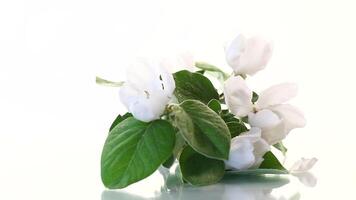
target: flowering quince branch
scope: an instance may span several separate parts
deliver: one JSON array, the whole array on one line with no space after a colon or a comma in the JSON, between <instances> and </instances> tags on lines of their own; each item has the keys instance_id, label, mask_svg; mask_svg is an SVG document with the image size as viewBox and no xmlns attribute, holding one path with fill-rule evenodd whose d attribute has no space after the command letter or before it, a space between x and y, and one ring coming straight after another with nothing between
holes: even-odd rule
<instances>
[{"instance_id":1,"label":"flowering quince branch","mask_svg":"<svg viewBox=\"0 0 356 200\"><path fill-rule=\"evenodd\" d=\"M233 70L232 76L226 73L217 67L203 62L195 62L190 54L182 54L174 58L167 58L160 60L139 59L127 69L127 80L123 82L112 82L96 77L97 84L119 87L119 94L121 102L128 110L126 114L118 116L112 124L102 152L101 163L101 177L105 186L112 189L123 188L147 177L157 170L161 165L169 169L177 159L179 165L180 172L184 181L197 186L217 183L226 174L291 174L296 175L305 173L315 164L316 158L299 160L289 171L284 167L272 152L272 147L285 154L287 149L282 142L293 129L304 127L306 122L301 111L286 102L297 95L297 85L290 83L284 83L270 87L258 93L254 92L247 86L245 79L265 68L272 54L272 47L271 43L258 37L246 38L240 34L225 48L226 60ZM223 82L223 91L219 93L205 73L209 72L217 73Z\"/></svg>"}]
</instances>

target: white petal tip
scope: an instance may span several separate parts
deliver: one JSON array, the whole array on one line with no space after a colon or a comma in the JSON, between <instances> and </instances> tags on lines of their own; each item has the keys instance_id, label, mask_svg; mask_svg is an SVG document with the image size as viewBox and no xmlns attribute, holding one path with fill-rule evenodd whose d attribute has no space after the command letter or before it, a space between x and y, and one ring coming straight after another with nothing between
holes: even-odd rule
<instances>
[{"instance_id":1,"label":"white petal tip","mask_svg":"<svg viewBox=\"0 0 356 200\"><path fill-rule=\"evenodd\" d=\"M295 163L294 164L290 169L290 173L293 174L304 173L309 171L310 170L311 170L318 160L318 159L314 157L309 159L303 158L302 158Z\"/></svg>"}]
</instances>

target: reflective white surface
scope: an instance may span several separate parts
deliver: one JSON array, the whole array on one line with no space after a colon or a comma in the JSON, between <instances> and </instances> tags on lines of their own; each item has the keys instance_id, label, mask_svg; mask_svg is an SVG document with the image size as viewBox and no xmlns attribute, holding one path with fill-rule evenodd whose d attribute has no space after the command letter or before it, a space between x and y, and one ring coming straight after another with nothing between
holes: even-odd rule
<instances>
[{"instance_id":1,"label":"reflective white surface","mask_svg":"<svg viewBox=\"0 0 356 200\"><path fill-rule=\"evenodd\" d=\"M191 199L214 200L218 199L225 200L232 200L236 199L243 200L260 200L267 199L271 200L284 199L289 199L293 200L300 199L301 196L300 191L296 190L296 186L292 186L296 180L292 180L287 176L237 176L235 175L225 176L222 181L217 184L203 187L196 187L181 183L175 174L166 174L163 179L165 180L160 187L157 187L156 190L148 191L140 190L140 187L134 185L127 189L114 191L106 190L102 192L102 200L117 200L162 199ZM151 184L148 180L145 184Z\"/></svg>"},{"instance_id":2,"label":"reflective white surface","mask_svg":"<svg viewBox=\"0 0 356 200\"><path fill-rule=\"evenodd\" d=\"M334 199L356 199L355 118L356 109L355 76L356 63L355 54L356 41L355 12L356 2L352 0L223 0L216 1L196 0L60 0L0 0L0 200L82 200L97 200L101 198L151 198L161 196L165 198L176 197L180 194L188 199L200 198L205 199L212 197L229 198L241 195L254 199L254 195L262 192L253 192L252 196L248 191L267 190L274 198L287 199L298 193L303 200ZM312 171L317 179L316 187L306 187L294 177L289 177L289 183L284 185L279 181L257 181L227 180L217 185L200 188L183 187L169 193L160 191L165 182L158 173L124 190L106 192L100 180L100 153L112 120L125 110L119 102L117 89L95 86L95 75L112 80L124 80L124 69L137 55L160 54L179 47L190 49L195 54L197 59L212 63L227 70L223 49L224 43L240 31L268 35L274 42L274 51L270 62L265 71L259 72L249 83L254 90L259 91L273 84L285 81L297 82L299 86L299 96L290 103L303 110L308 122L304 129L294 130L285 141L288 151L287 167L301 157L316 157L320 160ZM304 177L302 182L310 182Z\"/></svg>"}]
</instances>

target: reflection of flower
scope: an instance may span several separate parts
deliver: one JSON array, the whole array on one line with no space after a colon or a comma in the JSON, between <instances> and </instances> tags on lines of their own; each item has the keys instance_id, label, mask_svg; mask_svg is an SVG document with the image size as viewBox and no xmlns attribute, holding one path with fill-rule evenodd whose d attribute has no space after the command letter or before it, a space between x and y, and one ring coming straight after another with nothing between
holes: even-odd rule
<instances>
[{"instance_id":1,"label":"reflection of flower","mask_svg":"<svg viewBox=\"0 0 356 200\"><path fill-rule=\"evenodd\" d=\"M272 177L258 176L254 177L246 176L241 176L233 178L225 177L220 183L203 187L186 187L181 181L175 181L170 189L165 186L168 184L172 184L171 179L178 180L181 178L177 170L172 170L177 172L175 173L169 173L167 169L163 169L163 174L165 182L163 187L164 189L159 192L152 188L152 191L143 190L139 190L142 185L138 184L131 187L131 191L136 191L137 188L140 192L131 193L120 190L115 191L111 190L104 191L102 194L102 200L136 200L147 199L147 195L155 194L155 196L149 199L164 200L174 200L178 199L183 200L187 199L224 200L282 200L295 199L295 193L292 197L284 192L283 196L276 195L273 191L289 183L288 179L276 176Z\"/></svg>"},{"instance_id":2,"label":"reflection of flower","mask_svg":"<svg viewBox=\"0 0 356 200\"><path fill-rule=\"evenodd\" d=\"M300 182L307 186L312 187L313 187L316 185L317 181L316 177L311 173L309 171L315 164L317 162L317 158L305 159L307 158L301 158L301 159L294 163L290 169L290 173L298 178Z\"/></svg>"},{"instance_id":3,"label":"reflection of flower","mask_svg":"<svg viewBox=\"0 0 356 200\"><path fill-rule=\"evenodd\" d=\"M273 86L261 92L257 101L254 105L251 100L252 98L252 91L247 86L244 80L239 76L231 77L225 82L224 93L227 105L233 114L240 117L248 116L248 122L253 127L258 127L262 129L262 138L272 145L284 139L291 130L295 128L304 127L306 122L302 113L300 110L293 106L288 104L284 104L285 102L297 95L297 89L296 84L286 83Z\"/></svg>"},{"instance_id":4,"label":"reflection of flower","mask_svg":"<svg viewBox=\"0 0 356 200\"><path fill-rule=\"evenodd\" d=\"M259 37L255 37L247 38L240 34L228 45L226 46L225 50L227 63L233 68L235 74L241 74L245 75L246 74L253 75L258 71L264 69L270 58L272 53L272 47L271 43Z\"/></svg>"},{"instance_id":5,"label":"reflection of flower","mask_svg":"<svg viewBox=\"0 0 356 200\"><path fill-rule=\"evenodd\" d=\"M229 158L225 163L227 168L238 170L242 170L252 168L256 168L262 163L263 159L263 155L270 150L269 146L261 137L261 129L252 127L248 132L243 133L239 136L235 137L231 140L231 147L230 151Z\"/></svg>"},{"instance_id":6,"label":"reflection of flower","mask_svg":"<svg viewBox=\"0 0 356 200\"><path fill-rule=\"evenodd\" d=\"M130 67L127 72L127 80L124 84L120 90L120 97L121 101L126 107L128 111L132 113L134 117L142 121L148 122L160 118L164 111L165 107L172 97L175 87L175 83L172 74L167 71L160 63L142 59Z\"/></svg>"},{"instance_id":7,"label":"reflection of flower","mask_svg":"<svg viewBox=\"0 0 356 200\"><path fill-rule=\"evenodd\" d=\"M254 188L241 188L235 187L229 186L231 187L226 187L223 199L230 200L277 200L278 198L270 194L271 192L271 190L267 189L263 190L263 189L258 190Z\"/></svg>"}]
</instances>

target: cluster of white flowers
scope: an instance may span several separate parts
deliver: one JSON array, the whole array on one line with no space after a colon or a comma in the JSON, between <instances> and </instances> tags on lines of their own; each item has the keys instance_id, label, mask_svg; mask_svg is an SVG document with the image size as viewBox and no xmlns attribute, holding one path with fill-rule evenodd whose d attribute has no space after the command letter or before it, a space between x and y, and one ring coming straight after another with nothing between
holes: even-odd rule
<instances>
[{"instance_id":1,"label":"cluster of white flowers","mask_svg":"<svg viewBox=\"0 0 356 200\"><path fill-rule=\"evenodd\" d=\"M247 117L250 130L232 138L229 159L225 161L226 167L230 169L239 170L258 168L263 160L263 155L270 150L270 146L282 141L288 134L291 130L305 126L306 122L302 112L297 108L285 102L296 96L297 92L297 85L290 83L284 83L272 86L260 92L257 102L252 102L253 92L247 85L245 81L247 75L251 76L265 68L272 54L272 45L270 42L258 37L247 38L242 35L238 35L225 49L226 59L228 64L233 70L233 75L226 80L224 84L224 95L226 104L230 111L237 117L242 118ZM191 55L184 54L178 57L165 59L158 61L141 60L128 69L127 80L120 90L120 98L122 102L133 116L137 119L147 122L160 118L164 112L168 103L174 100L175 81L172 75L173 72L183 69L194 70L194 61ZM311 168L309 164L306 168ZM299 164L302 168L303 164Z\"/></svg>"},{"instance_id":2,"label":"cluster of white flowers","mask_svg":"<svg viewBox=\"0 0 356 200\"><path fill-rule=\"evenodd\" d=\"M238 170L254 168L257 168L263 159L263 155L270 150L270 145L273 145L283 140L291 130L305 126L306 121L301 111L295 107L285 102L296 96L297 92L297 85L290 83L284 83L272 86L260 92L257 102L252 102L253 92L247 85L243 77L247 75L252 75L265 68L272 54L272 46L270 42L258 37L246 38L240 34L225 48L227 62L232 68L236 76L232 76L224 83L224 95L226 103L231 112L239 117L248 117L248 123L251 127L250 130L232 139L232 142L229 159L226 163L227 167Z\"/></svg>"}]
</instances>

